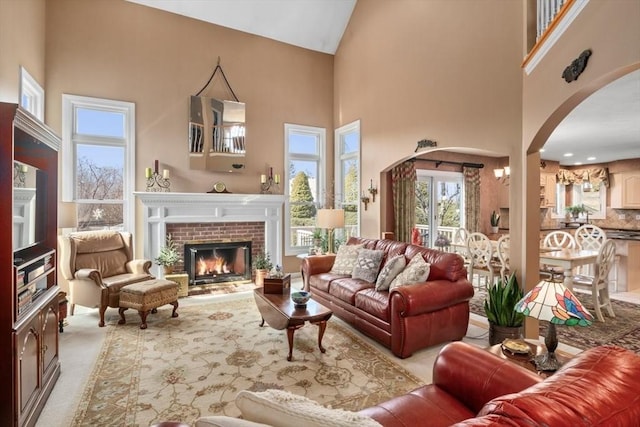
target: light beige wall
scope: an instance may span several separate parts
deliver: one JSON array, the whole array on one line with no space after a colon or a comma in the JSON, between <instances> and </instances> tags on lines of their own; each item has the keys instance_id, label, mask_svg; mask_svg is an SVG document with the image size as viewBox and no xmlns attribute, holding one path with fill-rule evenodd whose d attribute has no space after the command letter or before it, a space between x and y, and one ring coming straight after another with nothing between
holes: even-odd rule
<instances>
[{"instance_id":1,"label":"light beige wall","mask_svg":"<svg viewBox=\"0 0 640 427\"><path fill-rule=\"evenodd\" d=\"M19 103L20 66L24 67L39 84L44 87L45 81L45 0L0 0L0 102Z\"/></svg>"},{"instance_id":2,"label":"light beige wall","mask_svg":"<svg viewBox=\"0 0 640 427\"><path fill-rule=\"evenodd\" d=\"M546 55L530 75L525 75L523 83L523 153L530 152L522 161L527 167L520 171L522 181L516 190L525 197L520 197L516 206L512 205L512 217L516 213L524 226L522 234L514 237L526 242L522 253L515 256L515 265L525 276L525 289L531 289L538 280L537 274L539 262L537 239L539 232L539 210L526 208L538 204L538 150L542 147L550 134L568 113L585 98L608 83L640 66L640 2L633 0L590 1L568 29ZM561 77L564 69L586 49L591 49L592 53L586 68L577 81L566 83ZM529 320L526 325L527 337L537 338L537 323Z\"/></svg>"},{"instance_id":3,"label":"light beige wall","mask_svg":"<svg viewBox=\"0 0 640 427\"><path fill-rule=\"evenodd\" d=\"M412 0L391 1L358 1L335 58L335 125L339 126L357 119L361 119L362 153L362 183L368 183L371 178L382 182L381 191L387 192L380 173L402 160L413 156L417 141L424 139L436 140L438 147L472 147L504 156L515 153L521 139L521 74L520 63L523 57L522 24L522 2L495 0L482 1ZM388 213L385 203L376 203L362 215L362 236L378 237L387 220Z\"/></svg>"},{"instance_id":4,"label":"light beige wall","mask_svg":"<svg viewBox=\"0 0 640 427\"><path fill-rule=\"evenodd\" d=\"M275 172L282 173L284 164L283 129L285 122L327 128L328 145L332 147L333 123L333 56L319 53L120 0L55 0L48 3L47 20L47 112L54 130L61 131L61 94L71 94L129 101L136 103L136 149L137 191L144 190L143 170L158 159L161 167L170 169L172 178L172 192L205 192L211 190L215 181L223 181L232 193L258 193L260 189L259 177L271 165ZM234 92L247 107L247 156L245 169L239 174L218 173L189 169L187 145L188 99L204 86L214 69L218 57ZM203 94L232 99L219 74ZM290 261L292 269L297 264L295 257ZM136 236L139 250L142 236ZM139 214L137 230L141 229Z\"/></svg>"}]
</instances>

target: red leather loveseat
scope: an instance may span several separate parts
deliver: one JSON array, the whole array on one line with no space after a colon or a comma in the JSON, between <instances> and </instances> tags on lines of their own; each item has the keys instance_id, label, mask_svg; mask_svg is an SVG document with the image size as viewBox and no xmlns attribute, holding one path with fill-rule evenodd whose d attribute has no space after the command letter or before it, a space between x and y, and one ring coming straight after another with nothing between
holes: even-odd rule
<instances>
[{"instance_id":1,"label":"red leather loveseat","mask_svg":"<svg viewBox=\"0 0 640 427\"><path fill-rule=\"evenodd\" d=\"M430 266L429 276L425 282L395 288L390 291L376 291L373 283L330 272L334 263L335 255L315 256L303 259L302 272L306 289L311 292L315 300L332 309L335 315L388 348L399 358L409 357L414 351L444 342L461 340L467 332L469 317L469 301L474 295L473 285L467 280L467 273L461 256L393 240L380 240L351 237L346 245L363 244L364 249L384 250L383 267L385 261L398 254L404 254L407 262L415 256L422 256Z\"/></svg>"},{"instance_id":2,"label":"red leather loveseat","mask_svg":"<svg viewBox=\"0 0 640 427\"><path fill-rule=\"evenodd\" d=\"M363 410L358 413L372 418L385 427L410 427L426 425L433 427L453 426L539 426L562 427L590 426L633 427L640 425L640 355L616 346L603 346L592 348L581 353L544 381L537 375L507 360L502 359L484 350L462 342L457 342L446 345L438 355L433 370L433 383L375 406Z\"/></svg>"}]
</instances>

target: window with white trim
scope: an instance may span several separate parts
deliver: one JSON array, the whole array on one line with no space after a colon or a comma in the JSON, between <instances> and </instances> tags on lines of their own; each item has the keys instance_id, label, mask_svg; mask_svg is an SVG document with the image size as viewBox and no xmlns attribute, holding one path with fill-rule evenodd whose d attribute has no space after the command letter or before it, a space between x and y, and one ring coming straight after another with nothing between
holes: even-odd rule
<instances>
[{"instance_id":1,"label":"window with white trim","mask_svg":"<svg viewBox=\"0 0 640 427\"><path fill-rule=\"evenodd\" d=\"M361 179L360 156L361 152L360 137L360 122L359 120L336 129L335 134L335 207L345 209L345 228L335 231L336 247L350 236L360 236L360 198L359 191ZM375 185L371 181L370 186Z\"/></svg>"},{"instance_id":2,"label":"window with white trim","mask_svg":"<svg viewBox=\"0 0 640 427\"><path fill-rule=\"evenodd\" d=\"M69 95L63 95L62 192L62 201L75 201L78 209L78 230L110 229L121 230L132 230L134 226L133 209L134 202L132 199L135 181L134 173L135 157L135 104L127 102Z\"/></svg>"},{"instance_id":3,"label":"window with white trim","mask_svg":"<svg viewBox=\"0 0 640 427\"><path fill-rule=\"evenodd\" d=\"M325 165L324 160L326 144L326 129L322 128L291 124L285 124L284 132L285 136L285 171L283 180L285 199L285 255L292 255L306 253L313 244L313 234L315 229L317 209L323 205L325 192L324 184L325 178Z\"/></svg>"},{"instance_id":4,"label":"window with white trim","mask_svg":"<svg viewBox=\"0 0 640 427\"><path fill-rule=\"evenodd\" d=\"M26 110L43 122L44 122L44 90L24 67L20 67L20 105Z\"/></svg>"}]
</instances>

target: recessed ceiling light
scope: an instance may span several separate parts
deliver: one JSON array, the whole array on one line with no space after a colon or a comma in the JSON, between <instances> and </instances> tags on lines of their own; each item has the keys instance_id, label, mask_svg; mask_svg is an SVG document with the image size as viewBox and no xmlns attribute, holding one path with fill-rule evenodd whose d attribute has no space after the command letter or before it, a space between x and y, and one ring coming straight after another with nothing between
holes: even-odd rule
<instances>
[{"instance_id":1,"label":"recessed ceiling light","mask_svg":"<svg viewBox=\"0 0 640 427\"><path fill-rule=\"evenodd\" d=\"M538 151L541 152L545 152L545 150L546 149L542 148Z\"/></svg>"},{"instance_id":2,"label":"recessed ceiling light","mask_svg":"<svg viewBox=\"0 0 640 427\"><path fill-rule=\"evenodd\" d=\"M566 153L562 155L565 157L572 157L573 155L573 153Z\"/></svg>"},{"instance_id":3,"label":"recessed ceiling light","mask_svg":"<svg viewBox=\"0 0 640 427\"><path fill-rule=\"evenodd\" d=\"M597 159L596 158L595 156L591 156L587 158L588 161L592 161Z\"/></svg>"},{"instance_id":4,"label":"recessed ceiling light","mask_svg":"<svg viewBox=\"0 0 640 427\"><path fill-rule=\"evenodd\" d=\"M574 165L582 165L582 162L575 162Z\"/></svg>"}]
</instances>

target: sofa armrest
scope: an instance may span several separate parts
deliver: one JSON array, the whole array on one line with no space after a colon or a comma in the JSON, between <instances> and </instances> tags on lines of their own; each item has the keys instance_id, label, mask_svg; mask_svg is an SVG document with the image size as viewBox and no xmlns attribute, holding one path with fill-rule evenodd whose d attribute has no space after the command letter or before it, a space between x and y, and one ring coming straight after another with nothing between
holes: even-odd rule
<instances>
[{"instance_id":1,"label":"sofa armrest","mask_svg":"<svg viewBox=\"0 0 640 427\"><path fill-rule=\"evenodd\" d=\"M98 270L94 269L84 268L86 269L80 269L75 272L75 278L82 280L89 280L93 282L97 285L101 287L107 289L103 282L101 274Z\"/></svg>"},{"instance_id":2,"label":"sofa armrest","mask_svg":"<svg viewBox=\"0 0 640 427\"><path fill-rule=\"evenodd\" d=\"M145 274L150 274L150 270L152 263L150 260L140 259L134 259L126 262L126 268L128 272L138 274L147 273Z\"/></svg>"},{"instance_id":3,"label":"sofa armrest","mask_svg":"<svg viewBox=\"0 0 640 427\"><path fill-rule=\"evenodd\" d=\"M462 279L455 282L444 280L435 280L427 282L397 287L391 290L390 295L392 312L402 312L402 317L408 317L435 311L470 300L474 294L474 290L472 285L467 279Z\"/></svg>"},{"instance_id":4,"label":"sofa armrest","mask_svg":"<svg viewBox=\"0 0 640 427\"><path fill-rule=\"evenodd\" d=\"M507 360L502 359L478 347L462 342L454 342L445 346L440 352L435 361L433 371L433 383L461 402L475 413L478 413L487 402L499 396L519 392L543 380L542 378L534 373Z\"/></svg>"},{"instance_id":5,"label":"sofa armrest","mask_svg":"<svg viewBox=\"0 0 640 427\"><path fill-rule=\"evenodd\" d=\"M303 278L307 278L313 275L318 274L329 272L333 266L335 260L336 254L328 254L326 255L316 255L307 257L302 260L301 270Z\"/></svg>"}]
</instances>

